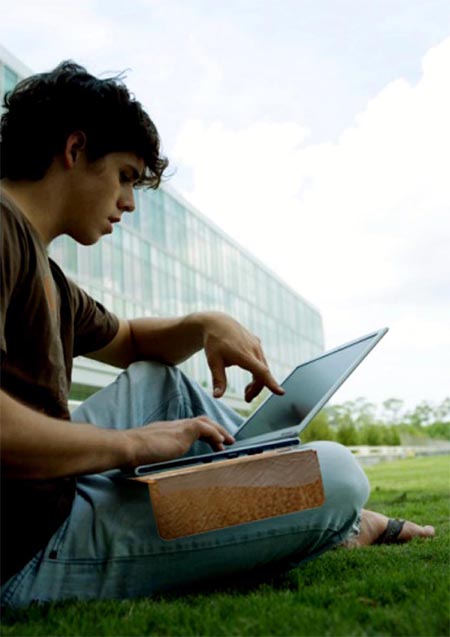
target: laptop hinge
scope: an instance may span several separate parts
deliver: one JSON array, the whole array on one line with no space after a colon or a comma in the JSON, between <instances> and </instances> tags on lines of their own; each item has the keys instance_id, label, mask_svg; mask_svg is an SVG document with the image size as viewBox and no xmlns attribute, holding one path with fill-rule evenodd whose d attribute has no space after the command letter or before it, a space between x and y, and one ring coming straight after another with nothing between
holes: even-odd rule
<instances>
[{"instance_id":1,"label":"laptop hinge","mask_svg":"<svg viewBox=\"0 0 450 637\"><path fill-rule=\"evenodd\" d=\"M279 435L278 438L281 439L290 438L294 438L298 437L298 434L296 430L291 430L289 431Z\"/></svg>"}]
</instances>

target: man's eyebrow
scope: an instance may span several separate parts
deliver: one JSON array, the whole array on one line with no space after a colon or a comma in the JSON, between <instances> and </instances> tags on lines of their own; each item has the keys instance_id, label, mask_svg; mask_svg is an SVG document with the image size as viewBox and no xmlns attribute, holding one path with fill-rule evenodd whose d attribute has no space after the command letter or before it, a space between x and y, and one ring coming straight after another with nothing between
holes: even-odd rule
<instances>
[{"instance_id":1,"label":"man's eyebrow","mask_svg":"<svg viewBox=\"0 0 450 637\"><path fill-rule=\"evenodd\" d=\"M145 169L141 174L139 171L135 166L131 164L127 164L127 168L131 169L133 178L133 180L138 182L143 180L143 179L145 175Z\"/></svg>"}]
</instances>

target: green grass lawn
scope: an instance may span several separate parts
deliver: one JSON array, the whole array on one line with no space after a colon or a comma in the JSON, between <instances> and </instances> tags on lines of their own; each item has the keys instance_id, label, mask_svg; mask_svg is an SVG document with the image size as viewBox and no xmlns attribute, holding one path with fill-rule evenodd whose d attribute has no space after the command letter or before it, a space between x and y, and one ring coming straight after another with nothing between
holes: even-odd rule
<instances>
[{"instance_id":1,"label":"green grass lawn","mask_svg":"<svg viewBox=\"0 0 450 637\"><path fill-rule=\"evenodd\" d=\"M269 635L292 636L431 636L447 637L450 633L449 604L449 502L450 468L448 456L402 460L378 465L366 470L373 486L369 507L393 516L409 518L423 524L431 523L437 528L437 537L430 541L416 540L407 545L368 547L357 550L336 549L290 573L263 583L257 582L186 596L116 602L66 602L4 613L1 634L7 636L188 636L262 636Z\"/></svg>"}]
</instances>

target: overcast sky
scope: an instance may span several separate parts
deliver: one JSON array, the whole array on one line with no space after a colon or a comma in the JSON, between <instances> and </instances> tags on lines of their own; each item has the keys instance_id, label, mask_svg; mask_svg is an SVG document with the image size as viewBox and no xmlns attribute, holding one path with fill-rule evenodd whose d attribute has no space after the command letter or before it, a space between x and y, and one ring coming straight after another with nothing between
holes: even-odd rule
<instances>
[{"instance_id":1,"label":"overcast sky","mask_svg":"<svg viewBox=\"0 0 450 637\"><path fill-rule=\"evenodd\" d=\"M387 325L390 333L336 395L334 403L363 396L377 403L394 396L412 406L425 399L437 403L450 394L450 6L449 0L135 0L127 3L108 0L47 1L15 0L1 16L0 42L25 64L39 72L71 57L95 73L127 70L127 82L154 119L176 172L170 183L190 201L322 311L327 348Z\"/></svg>"}]
</instances>

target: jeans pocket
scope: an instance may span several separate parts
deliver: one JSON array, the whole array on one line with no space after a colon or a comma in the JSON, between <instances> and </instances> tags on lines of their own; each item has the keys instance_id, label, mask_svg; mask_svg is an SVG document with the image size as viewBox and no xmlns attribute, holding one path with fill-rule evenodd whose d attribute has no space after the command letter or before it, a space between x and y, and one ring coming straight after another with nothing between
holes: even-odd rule
<instances>
[{"instance_id":1,"label":"jeans pocket","mask_svg":"<svg viewBox=\"0 0 450 637\"><path fill-rule=\"evenodd\" d=\"M50 540L47 546L46 554L45 558L52 560L56 560L61 553L63 547L63 543L66 535L70 520L70 515L62 524L53 535Z\"/></svg>"}]
</instances>

